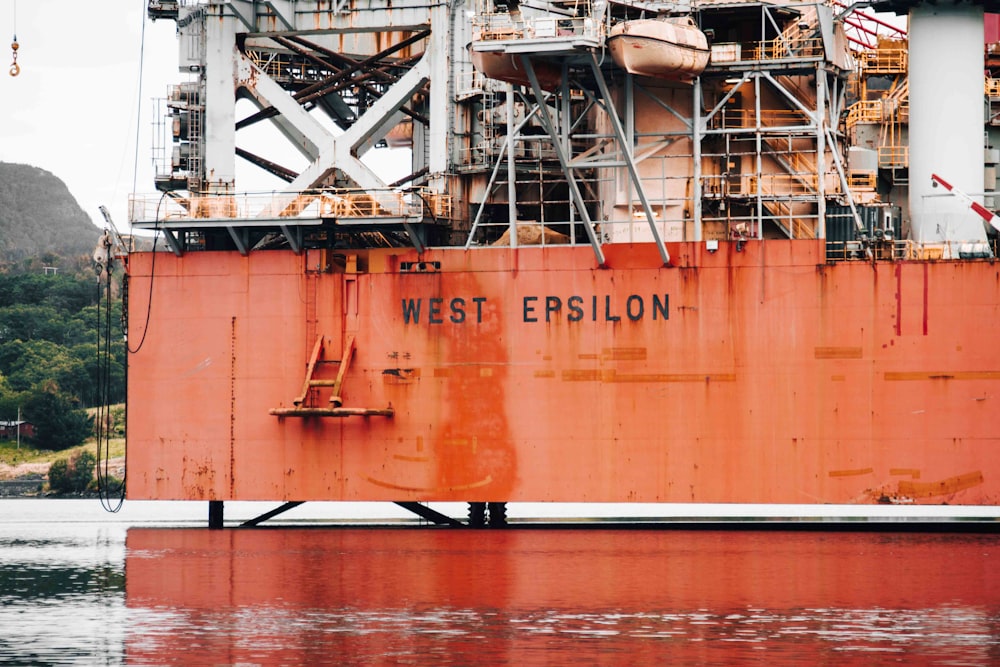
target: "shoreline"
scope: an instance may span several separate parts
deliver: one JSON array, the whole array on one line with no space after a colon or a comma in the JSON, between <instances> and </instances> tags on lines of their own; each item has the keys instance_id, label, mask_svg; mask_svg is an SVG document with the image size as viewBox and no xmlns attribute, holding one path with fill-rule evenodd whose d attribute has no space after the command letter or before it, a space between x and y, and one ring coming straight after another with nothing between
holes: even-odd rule
<instances>
[{"instance_id":1,"label":"shoreline","mask_svg":"<svg viewBox=\"0 0 1000 667\"><path fill-rule=\"evenodd\" d=\"M0 499L19 498L87 497L92 494L63 494L47 493L42 490L48 481L48 472L51 462L41 463L33 462L12 465L0 463ZM125 457L117 457L109 460L107 468L110 474L120 479L124 476L125 468Z\"/></svg>"}]
</instances>

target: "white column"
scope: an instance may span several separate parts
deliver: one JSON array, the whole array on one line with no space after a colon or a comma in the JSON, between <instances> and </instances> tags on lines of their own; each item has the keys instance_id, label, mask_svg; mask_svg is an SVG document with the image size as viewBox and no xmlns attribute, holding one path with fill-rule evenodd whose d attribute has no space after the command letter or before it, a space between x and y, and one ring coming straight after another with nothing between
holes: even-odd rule
<instances>
[{"instance_id":1,"label":"white column","mask_svg":"<svg viewBox=\"0 0 1000 667\"><path fill-rule=\"evenodd\" d=\"M984 181L984 141L983 102L984 88L983 7L966 4L927 4L912 8L909 15L909 91L910 105L909 136L909 168L912 239L922 243L986 241L982 219L956 197L927 197L943 194L945 190L931 186L931 174L935 173L965 192L972 193L982 192Z\"/></svg>"},{"instance_id":2,"label":"white column","mask_svg":"<svg viewBox=\"0 0 1000 667\"><path fill-rule=\"evenodd\" d=\"M210 192L232 192L235 186L235 85L237 52L235 46L236 19L230 16L213 16L211 10L204 23L206 52L203 76L205 84L203 146L204 181L206 190ZM224 5L210 7L220 13L224 13Z\"/></svg>"}]
</instances>

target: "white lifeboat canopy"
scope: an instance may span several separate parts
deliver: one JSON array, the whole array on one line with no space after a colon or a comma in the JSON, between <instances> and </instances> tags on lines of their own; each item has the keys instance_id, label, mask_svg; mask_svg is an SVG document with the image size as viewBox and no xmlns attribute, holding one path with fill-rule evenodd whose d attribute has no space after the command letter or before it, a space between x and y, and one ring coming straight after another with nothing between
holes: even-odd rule
<instances>
[{"instance_id":1,"label":"white lifeboat canopy","mask_svg":"<svg viewBox=\"0 0 1000 667\"><path fill-rule=\"evenodd\" d=\"M674 18L639 19L620 22L613 27L606 42L616 65L635 75L669 79L688 79L700 74L708 64L710 53L707 37L690 17Z\"/></svg>"}]
</instances>

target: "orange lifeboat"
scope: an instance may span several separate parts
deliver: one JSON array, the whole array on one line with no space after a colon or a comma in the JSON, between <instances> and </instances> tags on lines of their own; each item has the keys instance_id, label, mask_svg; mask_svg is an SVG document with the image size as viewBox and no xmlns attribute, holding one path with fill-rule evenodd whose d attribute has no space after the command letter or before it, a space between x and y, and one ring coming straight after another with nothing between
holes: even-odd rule
<instances>
[{"instance_id":1,"label":"orange lifeboat","mask_svg":"<svg viewBox=\"0 0 1000 667\"><path fill-rule=\"evenodd\" d=\"M529 76L518 55L509 53L505 51L481 51L470 49L471 59L474 67L488 78L504 81L517 85L530 86ZM541 88L549 91L557 89L561 85L562 79L561 68L553 63L532 57L531 61Z\"/></svg>"},{"instance_id":2,"label":"orange lifeboat","mask_svg":"<svg viewBox=\"0 0 1000 667\"><path fill-rule=\"evenodd\" d=\"M412 119L406 119L393 127L385 137L385 142L389 148L408 148L413 146L413 124Z\"/></svg>"},{"instance_id":3,"label":"orange lifeboat","mask_svg":"<svg viewBox=\"0 0 1000 667\"><path fill-rule=\"evenodd\" d=\"M710 52L706 36L689 17L661 19L642 19L620 22L613 27L607 40L607 45L616 64L632 74L667 79L686 79L700 74L708 63Z\"/></svg>"}]
</instances>

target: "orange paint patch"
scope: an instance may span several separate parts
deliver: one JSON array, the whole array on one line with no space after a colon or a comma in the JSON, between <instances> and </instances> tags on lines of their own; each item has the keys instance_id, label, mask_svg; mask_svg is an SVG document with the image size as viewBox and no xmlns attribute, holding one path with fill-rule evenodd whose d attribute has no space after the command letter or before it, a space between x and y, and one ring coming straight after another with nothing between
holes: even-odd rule
<instances>
[{"instance_id":1,"label":"orange paint patch","mask_svg":"<svg viewBox=\"0 0 1000 667\"><path fill-rule=\"evenodd\" d=\"M863 468L861 469L850 469L829 471L828 475L831 477L847 477L872 474L874 472L872 468Z\"/></svg>"},{"instance_id":2,"label":"orange paint patch","mask_svg":"<svg viewBox=\"0 0 1000 667\"><path fill-rule=\"evenodd\" d=\"M863 351L861 347L816 347L814 351L814 358L819 359L861 359L863 356Z\"/></svg>"},{"instance_id":3,"label":"orange paint patch","mask_svg":"<svg viewBox=\"0 0 1000 667\"><path fill-rule=\"evenodd\" d=\"M1000 379L1000 371L971 371L967 372L887 372L883 375L886 381L912 381L946 379L961 380L996 380Z\"/></svg>"},{"instance_id":4,"label":"orange paint patch","mask_svg":"<svg viewBox=\"0 0 1000 667\"><path fill-rule=\"evenodd\" d=\"M948 495L984 484L984 477L981 471L974 472L947 478L936 482L929 482L925 483L908 481L899 481L899 494L916 498Z\"/></svg>"}]
</instances>

